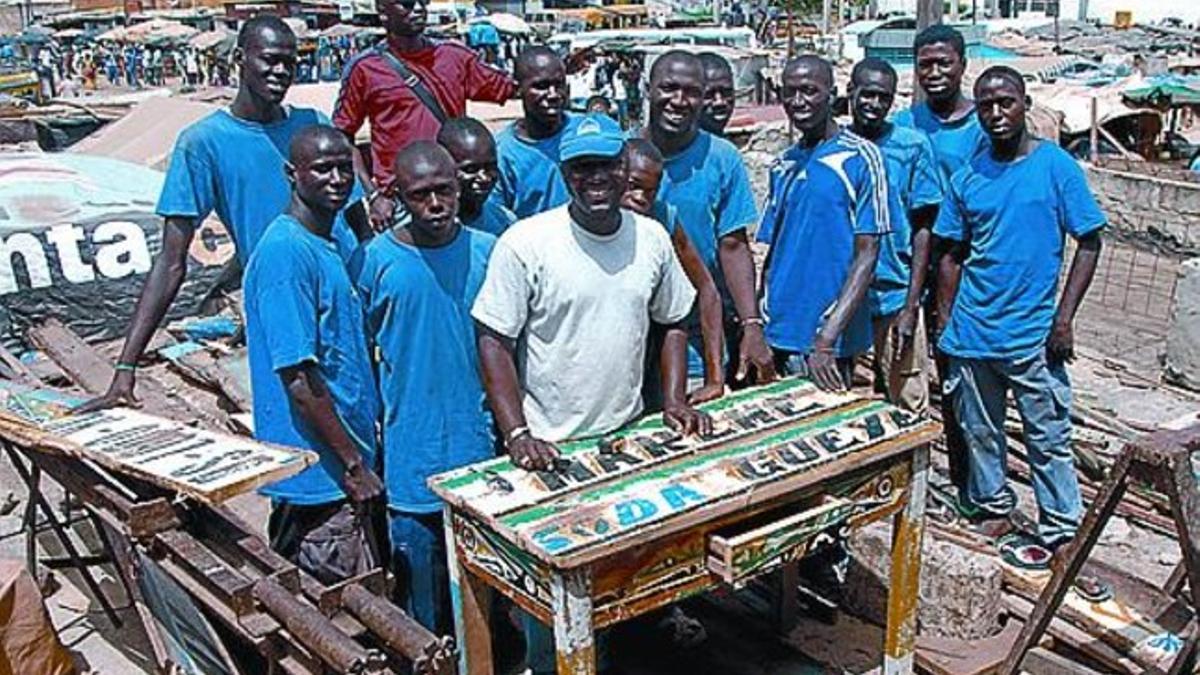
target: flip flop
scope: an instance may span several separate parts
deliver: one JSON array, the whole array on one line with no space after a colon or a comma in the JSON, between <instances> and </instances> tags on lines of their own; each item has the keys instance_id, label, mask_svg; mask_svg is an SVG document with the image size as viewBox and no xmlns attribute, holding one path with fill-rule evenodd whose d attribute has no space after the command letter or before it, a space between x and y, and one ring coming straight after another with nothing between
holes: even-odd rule
<instances>
[{"instance_id":1,"label":"flip flop","mask_svg":"<svg viewBox=\"0 0 1200 675\"><path fill-rule=\"evenodd\" d=\"M1112 588L1106 583L1096 577L1081 575L1076 578L1072 588L1083 599L1092 603L1100 603L1112 599L1113 595Z\"/></svg>"},{"instance_id":2,"label":"flip flop","mask_svg":"<svg viewBox=\"0 0 1200 675\"><path fill-rule=\"evenodd\" d=\"M1016 532L1000 538L996 543L1002 560L1007 564L1020 569L1034 571L1044 571L1049 570L1052 552L1027 534Z\"/></svg>"},{"instance_id":3,"label":"flip flop","mask_svg":"<svg viewBox=\"0 0 1200 675\"><path fill-rule=\"evenodd\" d=\"M948 486L943 488L939 486L930 491L936 501L957 516L957 518L965 522L968 529L989 539L998 539L1013 532L1016 527L1009 516L997 516L987 511L963 502L959 497L955 488Z\"/></svg>"}]
</instances>

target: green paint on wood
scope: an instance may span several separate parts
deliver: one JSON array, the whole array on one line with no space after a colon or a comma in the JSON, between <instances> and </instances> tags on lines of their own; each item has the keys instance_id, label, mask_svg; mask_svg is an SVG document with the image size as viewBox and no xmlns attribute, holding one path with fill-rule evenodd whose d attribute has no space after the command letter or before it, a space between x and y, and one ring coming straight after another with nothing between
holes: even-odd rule
<instances>
[{"instance_id":1,"label":"green paint on wood","mask_svg":"<svg viewBox=\"0 0 1200 675\"><path fill-rule=\"evenodd\" d=\"M577 508L581 502L596 501L641 483L664 479L689 470L715 464L735 456L749 454L781 445L802 437L842 426L856 419L888 409L889 405L885 403L864 401L862 405L801 423L783 432L765 437L749 445L736 445L716 450L686 455L677 460L616 480L570 494L570 500L565 502L561 500L520 510L500 518L502 525L514 528Z\"/></svg>"},{"instance_id":2,"label":"green paint on wood","mask_svg":"<svg viewBox=\"0 0 1200 675\"><path fill-rule=\"evenodd\" d=\"M766 385L733 393L720 399L700 405L699 409L711 414L719 413L756 400L788 393L795 393L805 389L816 390L810 381L805 379L789 378ZM667 430L661 415L655 414L643 418L637 422L611 434L565 442L557 445L564 458L583 452L595 451L602 439L615 439ZM490 478L487 472L500 473L518 470L507 458L499 458L488 463L477 465L477 471L451 476L434 482L437 487L451 492Z\"/></svg>"}]
</instances>

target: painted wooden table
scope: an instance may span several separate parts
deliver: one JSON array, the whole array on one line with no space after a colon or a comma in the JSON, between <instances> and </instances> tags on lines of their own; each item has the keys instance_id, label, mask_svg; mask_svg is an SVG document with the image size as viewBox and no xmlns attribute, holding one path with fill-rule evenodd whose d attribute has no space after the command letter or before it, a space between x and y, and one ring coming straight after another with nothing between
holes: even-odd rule
<instances>
[{"instance_id":1,"label":"painted wooden table","mask_svg":"<svg viewBox=\"0 0 1200 675\"><path fill-rule=\"evenodd\" d=\"M554 471L526 472L499 458L433 477L429 485L444 501L456 626L461 654L460 673L492 673L488 611L491 590L498 591L554 629L559 674L595 673L595 631L724 584L738 588L759 575L786 568L803 556L819 533L835 528L851 528L894 515L891 579L884 673L911 672L915 639L917 594L929 443L940 433L940 425L876 400L817 391L807 380L789 379L730 395L702 407L714 418L714 434L708 438L680 437L662 424L660 415L650 416L606 437L558 444L563 456Z\"/></svg>"}]
</instances>

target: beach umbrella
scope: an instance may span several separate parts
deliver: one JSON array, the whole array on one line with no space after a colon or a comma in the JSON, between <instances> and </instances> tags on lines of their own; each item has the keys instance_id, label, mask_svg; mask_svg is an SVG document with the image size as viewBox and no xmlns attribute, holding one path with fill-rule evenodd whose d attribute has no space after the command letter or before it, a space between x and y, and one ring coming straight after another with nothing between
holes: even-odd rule
<instances>
[{"instance_id":1,"label":"beach umbrella","mask_svg":"<svg viewBox=\"0 0 1200 675\"><path fill-rule=\"evenodd\" d=\"M221 28L200 33L193 36L188 40L188 44L193 47L201 50L205 50L213 48L219 48L223 50L227 47L232 47L236 39L236 34L228 30Z\"/></svg>"},{"instance_id":2,"label":"beach umbrella","mask_svg":"<svg viewBox=\"0 0 1200 675\"><path fill-rule=\"evenodd\" d=\"M43 44L52 41L53 37L53 32L49 27L36 24L26 27L18 37L17 41L27 44Z\"/></svg>"},{"instance_id":3,"label":"beach umbrella","mask_svg":"<svg viewBox=\"0 0 1200 675\"><path fill-rule=\"evenodd\" d=\"M530 34L533 30L526 21L514 15L507 13L494 13L472 18L468 23L489 23L498 31L509 34L522 35Z\"/></svg>"},{"instance_id":4,"label":"beach umbrella","mask_svg":"<svg viewBox=\"0 0 1200 675\"><path fill-rule=\"evenodd\" d=\"M1165 74L1150 77L1123 90L1122 95L1131 102L1156 106L1188 104L1200 104L1200 77L1193 76L1189 77L1175 74Z\"/></svg>"}]
</instances>

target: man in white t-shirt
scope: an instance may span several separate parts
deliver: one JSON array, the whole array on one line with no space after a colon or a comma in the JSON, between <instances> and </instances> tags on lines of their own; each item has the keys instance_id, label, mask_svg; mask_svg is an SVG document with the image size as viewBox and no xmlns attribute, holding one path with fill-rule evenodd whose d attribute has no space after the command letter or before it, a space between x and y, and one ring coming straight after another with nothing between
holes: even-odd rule
<instances>
[{"instance_id":1,"label":"man in white t-shirt","mask_svg":"<svg viewBox=\"0 0 1200 675\"><path fill-rule=\"evenodd\" d=\"M561 143L562 170L572 202L513 224L498 240L472 311L478 327L478 346L487 395L507 449L516 465L529 469L550 469L558 455L554 441L611 432L640 414L644 357L651 320L667 327L662 350L665 422L682 433L709 434L712 420L686 403L686 330L679 324L688 316L696 295L673 251L671 240L660 223L619 208L627 177L623 134L613 119L590 114Z\"/></svg>"}]
</instances>

